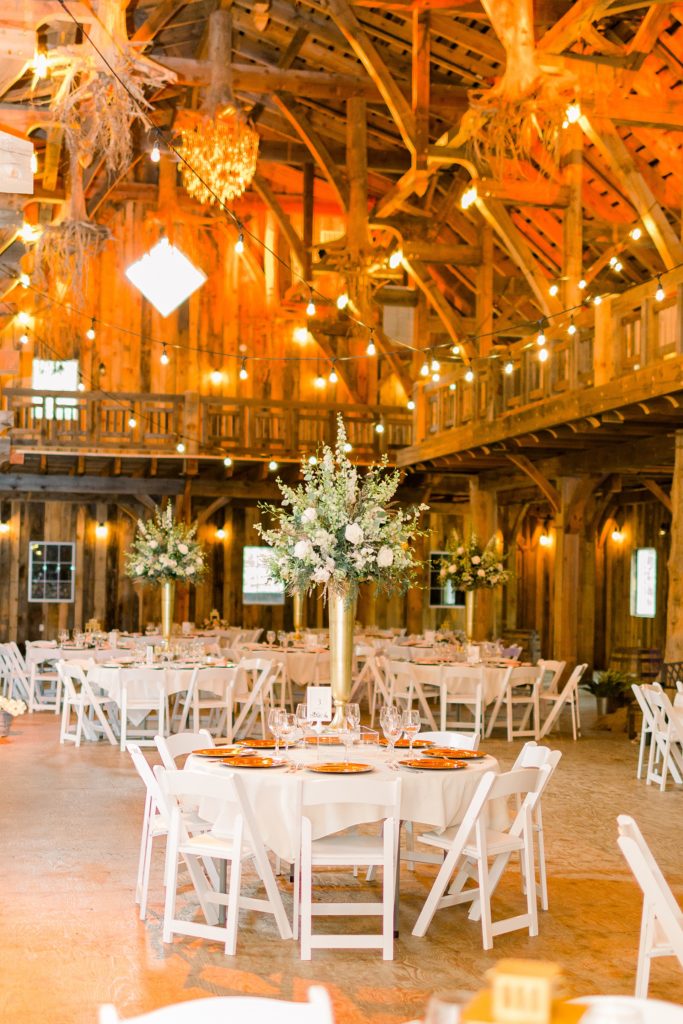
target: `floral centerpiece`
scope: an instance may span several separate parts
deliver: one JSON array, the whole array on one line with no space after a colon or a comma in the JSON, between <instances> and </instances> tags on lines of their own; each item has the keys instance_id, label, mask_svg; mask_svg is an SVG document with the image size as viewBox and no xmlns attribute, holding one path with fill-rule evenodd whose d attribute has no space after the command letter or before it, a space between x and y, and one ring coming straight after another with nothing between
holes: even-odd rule
<instances>
[{"instance_id":1,"label":"floral centerpiece","mask_svg":"<svg viewBox=\"0 0 683 1024\"><path fill-rule=\"evenodd\" d=\"M28 708L23 700L0 695L0 737L6 737L9 733L14 718L25 713Z\"/></svg>"},{"instance_id":2,"label":"floral centerpiece","mask_svg":"<svg viewBox=\"0 0 683 1024\"><path fill-rule=\"evenodd\" d=\"M206 570L205 555L201 545L196 539L197 523L189 525L176 521L170 501L164 509L157 507L152 518L146 521L138 520L136 536L131 549L127 555L126 572L135 581L158 584L162 585L162 631L166 641L170 638L173 614L174 589L176 581L195 583L200 581Z\"/></svg>"},{"instance_id":3,"label":"floral centerpiece","mask_svg":"<svg viewBox=\"0 0 683 1024\"><path fill-rule=\"evenodd\" d=\"M269 572L273 579L284 584L288 593L297 594L320 587L330 603L331 674L337 721L350 694L354 610L359 584L372 581L384 592L405 591L414 583L419 564L410 541L420 533L418 522L425 505L403 510L392 505L400 479L398 471L389 469L386 458L362 475L348 457L349 447L343 420L339 415L335 450L325 445L314 463L305 459L302 464L303 484L292 488L277 480L282 496L282 506L261 505L262 510L275 521L272 528L257 523L255 527L266 544L273 549Z\"/></svg>"},{"instance_id":4,"label":"floral centerpiece","mask_svg":"<svg viewBox=\"0 0 683 1024\"><path fill-rule=\"evenodd\" d=\"M482 547L475 533L464 541L454 532L449 543L446 555L442 561L439 575L442 585L449 583L456 590L465 591L467 596L467 624L466 633L468 638L472 638L473 630L474 604L474 592L481 588L493 589L506 583L513 574L504 567L495 536Z\"/></svg>"}]
</instances>

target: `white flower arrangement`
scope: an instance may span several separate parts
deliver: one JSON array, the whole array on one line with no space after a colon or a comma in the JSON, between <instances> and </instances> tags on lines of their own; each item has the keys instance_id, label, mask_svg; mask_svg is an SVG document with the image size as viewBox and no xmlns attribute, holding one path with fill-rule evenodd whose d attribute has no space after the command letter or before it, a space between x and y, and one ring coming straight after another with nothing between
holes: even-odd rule
<instances>
[{"instance_id":1,"label":"white flower arrangement","mask_svg":"<svg viewBox=\"0 0 683 1024\"><path fill-rule=\"evenodd\" d=\"M0 696L0 712L4 712L8 714L12 717L16 717L25 713L27 709L25 702L19 699L10 698L5 696Z\"/></svg>"},{"instance_id":2,"label":"white flower arrangement","mask_svg":"<svg viewBox=\"0 0 683 1024\"><path fill-rule=\"evenodd\" d=\"M288 592L293 593L319 585L325 590L340 590L349 586L354 593L361 582L375 581L383 591L405 591L414 581L418 563L410 541L420 533L418 522L425 505L406 510L390 507L399 483L399 473L388 468L386 458L361 476L346 454L347 437L343 421L339 415L335 449L324 446L315 464L302 461L303 484L293 489L277 479L283 498L281 507L260 506L276 523L273 529L257 523L255 528L267 545L274 548L269 570L273 579L284 584Z\"/></svg>"},{"instance_id":3,"label":"white flower arrangement","mask_svg":"<svg viewBox=\"0 0 683 1024\"><path fill-rule=\"evenodd\" d=\"M462 540L454 533L448 546L448 553L442 562L439 574L442 583L449 582L456 590L467 591L483 588L491 589L506 583L513 574L505 568L501 556L498 551L496 538L492 537L483 548L473 533L468 540Z\"/></svg>"},{"instance_id":4,"label":"white flower arrangement","mask_svg":"<svg viewBox=\"0 0 683 1024\"><path fill-rule=\"evenodd\" d=\"M205 555L201 546L196 539L197 524L188 525L175 521L172 507L169 502L164 509L156 508L153 518L146 521L138 520L137 533L131 549L127 555L126 572L134 581L157 583L172 580L195 583L201 579L206 570Z\"/></svg>"}]
</instances>

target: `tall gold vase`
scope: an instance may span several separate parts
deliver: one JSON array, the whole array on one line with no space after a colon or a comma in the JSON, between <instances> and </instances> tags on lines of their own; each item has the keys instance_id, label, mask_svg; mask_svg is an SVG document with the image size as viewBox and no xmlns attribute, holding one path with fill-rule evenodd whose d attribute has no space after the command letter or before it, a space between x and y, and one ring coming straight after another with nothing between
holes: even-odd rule
<instances>
[{"instance_id":1,"label":"tall gold vase","mask_svg":"<svg viewBox=\"0 0 683 1024\"><path fill-rule=\"evenodd\" d=\"M474 620L476 593L476 590L472 589L467 591L466 592L466 634L467 640L471 642L474 638Z\"/></svg>"},{"instance_id":2,"label":"tall gold vase","mask_svg":"<svg viewBox=\"0 0 683 1024\"><path fill-rule=\"evenodd\" d=\"M355 619L356 597L351 595L351 589L348 585L341 589L329 592L330 675L334 710L331 728L340 728L343 722L346 706L350 699L353 681L352 673L353 661L353 635Z\"/></svg>"},{"instance_id":3,"label":"tall gold vase","mask_svg":"<svg viewBox=\"0 0 683 1024\"><path fill-rule=\"evenodd\" d=\"M300 590L294 592L293 597L293 619L294 631L297 639L300 639L303 628L303 616L304 592Z\"/></svg>"},{"instance_id":4,"label":"tall gold vase","mask_svg":"<svg viewBox=\"0 0 683 1024\"><path fill-rule=\"evenodd\" d=\"M168 647L170 643L174 614L175 588L175 580L163 580L161 584L161 608L162 634L164 642Z\"/></svg>"}]
</instances>

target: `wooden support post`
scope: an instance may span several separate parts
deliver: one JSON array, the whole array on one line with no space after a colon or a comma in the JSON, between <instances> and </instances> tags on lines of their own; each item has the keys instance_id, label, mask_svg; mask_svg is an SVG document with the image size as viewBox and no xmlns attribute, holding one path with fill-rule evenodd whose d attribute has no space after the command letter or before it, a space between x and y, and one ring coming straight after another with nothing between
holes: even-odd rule
<instances>
[{"instance_id":1,"label":"wooden support post","mask_svg":"<svg viewBox=\"0 0 683 1024\"><path fill-rule=\"evenodd\" d=\"M422 176L427 169L429 138L430 74L430 11L416 6L413 10L412 64L412 109L415 127L415 151L413 157L413 166L419 177L416 183L415 192L419 195L424 195L428 184L428 179Z\"/></svg>"},{"instance_id":2,"label":"wooden support post","mask_svg":"<svg viewBox=\"0 0 683 1024\"><path fill-rule=\"evenodd\" d=\"M565 184L569 189L569 203L564 212L563 225L563 304L566 309L581 303L583 295L578 285L583 275L582 259L583 245L582 229L583 221L582 196L583 160L583 132L579 124L571 124L561 134L561 165Z\"/></svg>"},{"instance_id":3,"label":"wooden support post","mask_svg":"<svg viewBox=\"0 0 683 1024\"><path fill-rule=\"evenodd\" d=\"M481 265L477 268L476 287L476 329L479 336L478 349L481 356L489 355L493 341L493 308L494 302L493 287L494 283L493 272L493 228L488 224L484 224L481 235L482 251Z\"/></svg>"},{"instance_id":4,"label":"wooden support post","mask_svg":"<svg viewBox=\"0 0 683 1024\"><path fill-rule=\"evenodd\" d=\"M556 482L561 504L555 518L555 536L556 544L553 586L553 633L551 650L543 654L555 659L567 661L570 671L580 660L592 665L594 652L595 581L596 573L595 548L592 536L586 539L583 531L584 515L577 515L577 504L586 488L585 478L563 477Z\"/></svg>"},{"instance_id":5,"label":"wooden support post","mask_svg":"<svg viewBox=\"0 0 683 1024\"><path fill-rule=\"evenodd\" d=\"M667 627L666 632L665 661L683 661L683 431L677 431L675 437L675 461L671 497L672 512L668 569Z\"/></svg>"},{"instance_id":6,"label":"wooden support post","mask_svg":"<svg viewBox=\"0 0 683 1024\"><path fill-rule=\"evenodd\" d=\"M472 478L469 483L470 515L470 532L476 535L482 546L496 533L496 492L480 489L478 478ZM474 631L474 637L478 640L495 638L496 629L496 605L493 591L483 588L476 592Z\"/></svg>"},{"instance_id":7,"label":"wooden support post","mask_svg":"<svg viewBox=\"0 0 683 1024\"><path fill-rule=\"evenodd\" d=\"M304 262L303 275L307 281L311 281L312 274L311 267L311 250L313 242L313 222L315 169L312 161L307 161L303 167L303 220L302 237L304 252Z\"/></svg>"},{"instance_id":8,"label":"wooden support post","mask_svg":"<svg viewBox=\"0 0 683 1024\"><path fill-rule=\"evenodd\" d=\"M364 99L357 97L347 99L346 108L347 117L346 138L346 158L349 193L349 202L347 236L348 249L352 258L356 263L366 250L368 242L367 231L368 225L367 204L367 105Z\"/></svg>"}]
</instances>

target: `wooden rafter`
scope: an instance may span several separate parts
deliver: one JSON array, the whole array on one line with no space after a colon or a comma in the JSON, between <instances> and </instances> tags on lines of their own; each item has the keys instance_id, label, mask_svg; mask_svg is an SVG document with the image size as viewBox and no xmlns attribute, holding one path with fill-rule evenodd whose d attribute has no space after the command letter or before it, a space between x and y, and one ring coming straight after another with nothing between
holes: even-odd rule
<instances>
[{"instance_id":1,"label":"wooden rafter","mask_svg":"<svg viewBox=\"0 0 683 1024\"><path fill-rule=\"evenodd\" d=\"M648 478L644 478L642 482L645 486L660 502L669 513L673 515L672 503L671 496L665 492L661 486L656 480Z\"/></svg>"},{"instance_id":2,"label":"wooden rafter","mask_svg":"<svg viewBox=\"0 0 683 1024\"><path fill-rule=\"evenodd\" d=\"M609 7L613 0L577 0L572 6L542 37L538 43L538 49L559 53L570 48L581 36L584 26L589 26L601 17Z\"/></svg>"},{"instance_id":3,"label":"wooden rafter","mask_svg":"<svg viewBox=\"0 0 683 1024\"><path fill-rule=\"evenodd\" d=\"M557 489L526 456L519 454L513 454L507 453L506 459L519 469L534 482L548 500L555 514L559 514L561 506L561 500L559 491Z\"/></svg>"},{"instance_id":4,"label":"wooden rafter","mask_svg":"<svg viewBox=\"0 0 683 1024\"><path fill-rule=\"evenodd\" d=\"M477 353L472 344L464 334L458 313L442 293L432 278L426 265L417 260L408 260L404 258L404 265L409 275L426 297L427 301L445 327L453 343L461 346L467 362L476 357Z\"/></svg>"},{"instance_id":5,"label":"wooden rafter","mask_svg":"<svg viewBox=\"0 0 683 1024\"><path fill-rule=\"evenodd\" d=\"M305 113L292 97L286 94L274 93L271 99L272 103L294 128L311 153L322 173L330 185L344 211L348 209L348 190L347 185L340 171L330 155L326 144L313 126Z\"/></svg>"}]
</instances>

